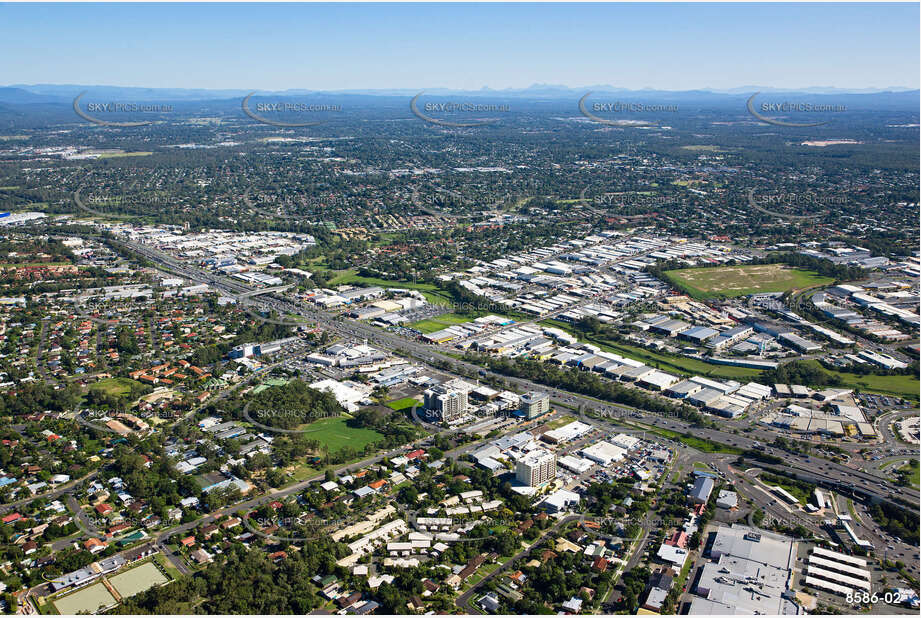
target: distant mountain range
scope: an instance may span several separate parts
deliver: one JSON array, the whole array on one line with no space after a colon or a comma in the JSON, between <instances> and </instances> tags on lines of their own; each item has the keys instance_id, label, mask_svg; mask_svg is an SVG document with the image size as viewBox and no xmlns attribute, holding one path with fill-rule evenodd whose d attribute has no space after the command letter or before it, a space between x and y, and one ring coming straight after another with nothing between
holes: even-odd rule
<instances>
[{"instance_id":1,"label":"distant mountain range","mask_svg":"<svg viewBox=\"0 0 921 618\"><path fill-rule=\"evenodd\" d=\"M527 88L460 90L436 87L413 89L362 89L328 90L293 89L279 91L256 90L257 96L293 97L310 95L339 96L411 97L423 90L429 95L487 98L523 98L545 100L571 100L588 93L615 95L634 100L642 99L668 101L707 102L749 96L757 92L774 97L783 96L838 97L882 98L887 104L904 103L917 104L920 90L895 87L884 89L845 89L830 87L818 87L787 89L762 86L745 86L729 89L706 88L680 91L649 89L628 89L605 85L594 85L576 88L561 85L535 84ZM253 91L244 89L203 89L131 87L95 85L55 84L16 84L0 88L0 103L13 104L70 104L77 95L85 91L95 99L140 102L165 101L216 101L241 98Z\"/></svg>"}]
</instances>

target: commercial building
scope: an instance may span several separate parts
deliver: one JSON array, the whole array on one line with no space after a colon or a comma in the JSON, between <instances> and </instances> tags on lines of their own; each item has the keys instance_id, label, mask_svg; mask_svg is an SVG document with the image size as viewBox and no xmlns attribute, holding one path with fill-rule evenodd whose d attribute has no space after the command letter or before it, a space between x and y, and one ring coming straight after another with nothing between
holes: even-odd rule
<instances>
[{"instance_id":1,"label":"commercial building","mask_svg":"<svg viewBox=\"0 0 921 618\"><path fill-rule=\"evenodd\" d=\"M464 415L468 409L468 394L472 389L471 385L458 378L444 383L436 385L424 391L424 407L427 412L442 422L451 422Z\"/></svg>"},{"instance_id":2,"label":"commercial building","mask_svg":"<svg viewBox=\"0 0 921 618\"><path fill-rule=\"evenodd\" d=\"M574 421L559 428L545 432L542 437L545 441L555 444L568 442L576 439L592 431L593 427L591 425L578 421Z\"/></svg>"},{"instance_id":3,"label":"commercial building","mask_svg":"<svg viewBox=\"0 0 921 618\"><path fill-rule=\"evenodd\" d=\"M542 392L532 391L522 395L520 399L520 412L524 415L527 420L531 420L540 416L548 412L550 408L550 399L548 394Z\"/></svg>"},{"instance_id":4,"label":"commercial building","mask_svg":"<svg viewBox=\"0 0 921 618\"><path fill-rule=\"evenodd\" d=\"M706 476L699 476L695 481L689 495L689 500L694 504L706 504L708 501L714 487L714 479Z\"/></svg>"},{"instance_id":5,"label":"commercial building","mask_svg":"<svg viewBox=\"0 0 921 618\"><path fill-rule=\"evenodd\" d=\"M626 454L626 450L605 441L601 441L582 450L582 454L587 458L604 466L607 466L614 462L622 460Z\"/></svg>"},{"instance_id":6,"label":"commercial building","mask_svg":"<svg viewBox=\"0 0 921 618\"><path fill-rule=\"evenodd\" d=\"M554 479L556 476L556 458L554 454L548 451L541 449L536 449L528 454L517 462L516 469L516 479L523 484L531 487L535 487Z\"/></svg>"},{"instance_id":7,"label":"commercial building","mask_svg":"<svg viewBox=\"0 0 921 618\"><path fill-rule=\"evenodd\" d=\"M791 599L793 594L788 585L792 582L792 570L796 562L796 543L788 537L736 524L731 527L719 527L711 547L710 555L711 561L703 566L693 591L697 596L690 603L688 615L764 614L783 615L801 613Z\"/></svg>"}]
</instances>

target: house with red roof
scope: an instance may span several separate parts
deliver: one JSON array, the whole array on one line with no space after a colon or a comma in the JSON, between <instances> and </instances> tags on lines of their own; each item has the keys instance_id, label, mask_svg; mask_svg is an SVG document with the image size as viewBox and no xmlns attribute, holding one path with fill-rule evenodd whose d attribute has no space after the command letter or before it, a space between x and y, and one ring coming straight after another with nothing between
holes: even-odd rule
<instances>
[{"instance_id":1,"label":"house with red roof","mask_svg":"<svg viewBox=\"0 0 921 618\"><path fill-rule=\"evenodd\" d=\"M21 519L22 519L22 515L16 512L10 514L3 517L2 520L3 523L6 524L12 523Z\"/></svg>"},{"instance_id":2,"label":"house with red roof","mask_svg":"<svg viewBox=\"0 0 921 618\"><path fill-rule=\"evenodd\" d=\"M106 515L114 510L112 506L106 503L99 503L95 508L98 514L102 515Z\"/></svg>"},{"instance_id":3,"label":"house with red roof","mask_svg":"<svg viewBox=\"0 0 921 618\"><path fill-rule=\"evenodd\" d=\"M665 544L677 547L681 549L686 549L688 544L688 536L685 532L681 531L677 531L670 536L665 542Z\"/></svg>"}]
</instances>

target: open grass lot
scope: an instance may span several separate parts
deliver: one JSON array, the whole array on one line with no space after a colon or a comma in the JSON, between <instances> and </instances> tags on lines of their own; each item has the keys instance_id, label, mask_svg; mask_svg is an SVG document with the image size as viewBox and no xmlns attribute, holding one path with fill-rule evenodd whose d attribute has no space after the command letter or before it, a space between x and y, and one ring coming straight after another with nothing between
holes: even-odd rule
<instances>
[{"instance_id":1,"label":"open grass lot","mask_svg":"<svg viewBox=\"0 0 921 618\"><path fill-rule=\"evenodd\" d=\"M797 484L791 482L787 482L786 478L764 472L760 475L760 479L766 486L778 486L785 490L793 496L802 504L807 504L813 492Z\"/></svg>"},{"instance_id":2,"label":"open grass lot","mask_svg":"<svg viewBox=\"0 0 921 618\"><path fill-rule=\"evenodd\" d=\"M317 440L328 448L332 454L345 446L349 446L358 450L383 438L382 434L372 430L363 428L352 428L346 424L349 417L326 418L318 420L300 427L308 438Z\"/></svg>"},{"instance_id":3,"label":"open grass lot","mask_svg":"<svg viewBox=\"0 0 921 618\"><path fill-rule=\"evenodd\" d=\"M354 270L347 270L341 272L327 283L331 286L355 284L358 283L370 286L390 287L410 289L418 290L422 291L426 290L433 291L439 289L436 285L429 283L390 280L372 277L361 276Z\"/></svg>"},{"instance_id":4,"label":"open grass lot","mask_svg":"<svg viewBox=\"0 0 921 618\"><path fill-rule=\"evenodd\" d=\"M418 399L411 397L408 397L396 400L387 403L386 406L396 411L398 411L414 407L412 406L420 405L420 401Z\"/></svg>"},{"instance_id":5,"label":"open grass lot","mask_svg":"<svg viewBox=\"0 0 921 618\"><path fill-rule=\"evenodd\" d=\"M150 156L154 153L150 151L138 151L136 152L106 153L100 155L99 159L115 158L136 157Z\"/></svg>"},{"instance_id":6,"label":"open grass lot","mask_svg":"<svg viewBox=\"0 0 921 618\"><path fill-rule=\"evenodd\" d=\"M448 305L453 302L452 298L440 288L434 284L418 282L389 280L371 277L359 276L355 270L346 270L341 272L329 281L330 286L359 284L371 286L411 289L420 291L430 304Z\"/></svg>"},{"instance_id":7,"label":"open grass lot","mask_svg":"<svg viewBox=\"0 0 921 618\"><path fill-rule=\"evenodd\" d=\"M549 422L545 424L549 431L550 430L556 429L574 421L577 420L575 416L568 414Z\"/></svg>"},{"instance_id":8,"label":"open grass lot","mask_svg":"<svg viewBox=\"0 0 921 618\"><path fill-rule=\"evenodd\" d=\"M853 388L862 392L870 392L888 395L894 395L915 401L919 401L919 388L921 384L916 377L909 375L894 375L890 376L864 375L829 370L823 368L824 372L840 377L842 381L842 387ZM817 361L811 359L809 362L821 367Z\"/></svg>"},{"instance_id":9,"label":"open grass lot","mask_svg":"<svg viewBox=\"0 0 921 618\"><path fill-rule=\"evenodd\" d=\"M461 324L475 319L470 316L464 316L452 313L446 313L433 318L424 319L417 322L408 324L409 327L418 330L423 333L429 333L438 331L452 325Z\"/></svg>"},{"instance_id":10,"label":"open grass lot","mask_svg":"<svg viewBox=\"0 0 921 618\"><path fill-rule=\"evenodd\" d=\"M672 283L695 298L731 297L768 292L783 292L793 289L799 289L832 283L833 279L819 275L815 272L794 268L781 264L730 266L708 268L694 268L666 271L666 275Z\"/></svg>"},{"instance_id":11,"label":"open grass lot","mask_svg":"<svg viewBox=\"0 0 921 618\"><path fill-rule=\"evenodd\" d=\"M99 582L62 597L55 599L53 605L60 614L71 615L83 613L95 613L98 609L111 606L116 603L115 599L103 584Z\"/></svg>"},{"instance_id":12,"label":"open grass lot","mask_svg":"<svg viewBox=\"0 0 921 618\"><path fill-rule=\"evenodd\" d=\"M915 487L921 486L921 467L917 466L913 467L909 464L906 464L899 469L900 472L908 473L910 483Z\"/></svg>"},{"instance_id":13,"label":"open grass lot","mask_svg":"<svg viewBox=\"0 0 921 618\"><path fill-rule=\"evenodd\" d=\"M113 396L122 396L128 394L131 390L132 386L141 384L128 378L105 378L88 387L92 390L98 390Z\"/></svg>"},{"instance_id":14,"label":"open grass lot","mask_svg":"<svg viewBox=\"0 0 921 618\"><path fill-rule=\"evenodd\" d=\"M123 598L132 596L155 586L167 583L169 580L152 561L147 561L139 566L119 573L114 576L109 578L109 581Z\"/></svg>"}]
</instances>

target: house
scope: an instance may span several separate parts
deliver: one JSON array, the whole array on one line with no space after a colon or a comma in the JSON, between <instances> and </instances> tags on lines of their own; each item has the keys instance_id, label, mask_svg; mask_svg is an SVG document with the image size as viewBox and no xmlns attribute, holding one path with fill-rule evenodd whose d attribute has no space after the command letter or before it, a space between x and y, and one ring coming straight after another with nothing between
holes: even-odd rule
<instances>
[{"instance_id":1,"label":"house","mask_svg":"<svg viewBox=\"0 0 921 618\"><path fill-rule=\"evenodd\" d=\"M340 596L336 601L337 606L341 609L346 609L354 605L359 602L362 598L362 594L359 592L354 592L347 595Z\"/></svg>"},{"instance_id":2,"label":"house","mask_svg":"<svg viewBox=\"0 0 921 618\"><path fill-rule=\"evenodd\" d=\"M201 548L190 553L190 557L195 560L197 564L201 565L212 561L212 556L208 552Z\"/></svg>"},{"instance_id":3,"label":"house","mask_svg":"<svg viewBox=\"0 0 921 618\"><path fill-rule=\"evenodd\" d=\"M577 597L572 597L567 601L562 604L562 608L566 611L576 614L580 613L583 602L581 598Z\"/></svg>"},{"instance_id":4,"label":"house","mask_svg":"<svg viewBox=\"0 0 921 618\"><path fill-rule=\"evenodd\" d=\"M486 612L493 613L497 612L500 606L498 595L493 591L486 594L477 601L477 605Z\"/></svg>"},{"instance_id":5,"label":"house","mask_svg":"<svg viewBox=\"0 0 921 618\"><path fill-rule=\"evenodd\" d=\"M94 554L98 553L102 551L107 547L107 543L104 542L94 537L92 537L83 543L84 548Z\"/></svg>"},{"instance_id":6,"label":"house","mask_svg":"<svg viewBox=\"0 0 921 618\"><path fill-rule=\"evenodd\" d=\"M686 549L688 544L688 536L685 532L681 531L675 531L665 542L665 544L684 549Z\"/></svg>"},{"instance_id":7,"label":"house","mask_svg":"<svg viewBox=\"0 0 921 618\"><path fill-rule=\"evenodd\" d=\"M183 547L190 547L196 544L196 540L194 536L190 536L185 538L184 538L180 541L180 545Z\"/></svg>"},{"instance_id":8,"label":"house","mask_svg":"<svg viewBox=\"0 0 921 618\"><path fill-rule=\"evenodd\" d=\"M95 509L99 515L106 515L114 510L112 506L106 503L101 503L96 505Z\"/></svg>"}]
</instances>

